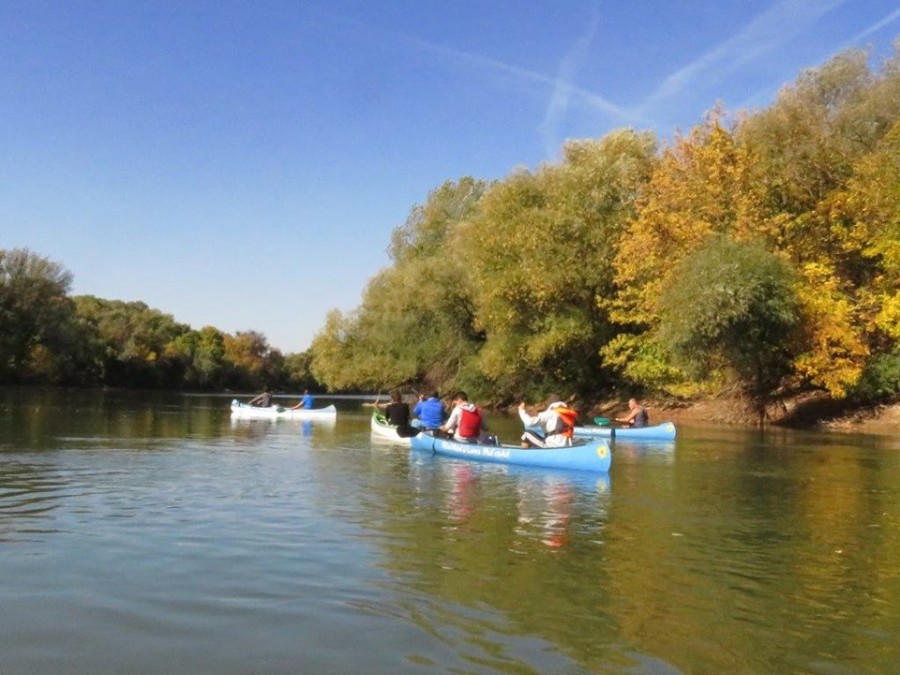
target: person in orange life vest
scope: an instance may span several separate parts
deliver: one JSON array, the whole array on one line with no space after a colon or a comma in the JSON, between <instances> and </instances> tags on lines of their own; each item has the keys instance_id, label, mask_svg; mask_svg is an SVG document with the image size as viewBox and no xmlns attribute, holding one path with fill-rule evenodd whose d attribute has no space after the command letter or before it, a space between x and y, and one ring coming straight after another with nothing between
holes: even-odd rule
<instances>
[{"instance_id":1,"label":"person in orange life vest","mask_svg":"<svg viewBox=\"0 0 900 675\"><path fill-rule=\"evenodd\" d=\"M571 446L578 413L555 396L551 396L549 404L546 409L534 416L528 414L524 402L520 404L518 410L520 418L527 429L521 438L522 447L536 447L547 448ZM529 430L528 427L541 427L542 431Z\"/></svg>"},{"instance_id":2,"label":"person in orange life vest","mask_svg":"<svg viewBox=\"0 0 900 675\"><path fill-rule=\"evenodd\" d=\"M455 406L448 419L440 428L443 432L452 433L455 440L466 442L477 442L484 428L482 411L476 406L468 402L467 394L463 391L459 391L454 395L453 402Z\"/></svg>"}]
</instances>

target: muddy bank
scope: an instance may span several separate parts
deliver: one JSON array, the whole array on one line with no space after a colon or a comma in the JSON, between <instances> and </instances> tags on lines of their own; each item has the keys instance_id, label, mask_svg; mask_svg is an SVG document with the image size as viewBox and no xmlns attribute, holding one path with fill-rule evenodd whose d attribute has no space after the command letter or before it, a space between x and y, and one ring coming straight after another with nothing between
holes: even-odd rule
<instances>
[{"instance_id":1,"label":"muddy bank","mask_svg":"<svg viewBox=\"0 0 900 675\"><path fill-rule=\"evenodd\" d=\"M787 399L781 404L770 409L767 424L784 427L883 434L900 433L900 402L882 405L864 406L852 406L820 394L807 394ZM649 409L652 423L667 421L687 423L715 423L756 426L756 418L743 400L728 398L716 398L688 402L682 401L646 399L641 402ZM591 406L588 415L612 417L625 414L628 406L622 401L614 400Z\"/></svg>"}]
</instances>

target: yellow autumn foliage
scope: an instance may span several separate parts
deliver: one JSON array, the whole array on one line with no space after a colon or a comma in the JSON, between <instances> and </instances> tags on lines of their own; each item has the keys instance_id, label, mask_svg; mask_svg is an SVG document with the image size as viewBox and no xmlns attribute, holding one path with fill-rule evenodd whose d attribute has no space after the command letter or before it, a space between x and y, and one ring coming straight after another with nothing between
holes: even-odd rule
<instances>
[{"instance_id":1,"label":"yellow autumn foliage","mask_svg":"<svg viewBox=\"0 0 900 675\"><path fill-rule=\"evenodd\" d=\"M705 124L695 127L688 136L677 138L673 145L665 149L638 203L636 217L629 222L614 263L619 294L611 304L611 318L622 324L653 325L656 321L658 300L671 272L687 255L701 247L711 234L726 233L739 240L758 236L764 212L757 191L752 189L750 166L751 158L745 148L737 144L732 133L723 126L718 114L713 114Z\"/></svg>"},{"instance_id":2,"label":"yellow autumn foliage","mask_svg":"<svg viewBox=\"0 0 900 675\"><path fill-rule=\"evenodd\" d=\"M812 383L825 389L835 397L843 397L849 387L857 382L869 353L855 320L852 300L840 291L832 270L819 263L810 263L802 267L803 280L797 285L797 295L806 316L804 342L807 348L795 360L794 364L798 374L805 377Z\"/></svg>"}]
</instances>

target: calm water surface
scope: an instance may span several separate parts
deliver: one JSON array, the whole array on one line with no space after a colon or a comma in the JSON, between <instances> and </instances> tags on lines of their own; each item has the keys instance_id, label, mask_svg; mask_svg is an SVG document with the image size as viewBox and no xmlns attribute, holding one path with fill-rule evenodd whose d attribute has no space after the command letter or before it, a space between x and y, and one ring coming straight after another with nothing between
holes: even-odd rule
<instances>
[{"instance_id":1,"label":"calm water surface","mask_svg":"<svg viewBox=\"0 0 900 675\"><path fill-rule=\"evenodd\" d=\"M610 476L519 470L432 458L370 440L368 410L352 400L340 400L335 423L231 422L226 397L5 390L0 397L0 674L17 674L454 672L459 673L900 673L900 438L681 426L676 445L615 445ZM511 440L520 428L514 419L492 418L492 429Z\"/></svg>"}]
</instances>

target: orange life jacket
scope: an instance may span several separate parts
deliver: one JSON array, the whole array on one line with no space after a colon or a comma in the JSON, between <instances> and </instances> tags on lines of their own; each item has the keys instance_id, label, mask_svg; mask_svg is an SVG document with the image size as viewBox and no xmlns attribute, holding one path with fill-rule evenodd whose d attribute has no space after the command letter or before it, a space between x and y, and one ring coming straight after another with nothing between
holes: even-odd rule
<instances>
[{"instance_id":1,"label":"orange life jacket","mask_svg":"<svg viewBox=\"0 0 900 675\"><path fill-rule=\"evenodd\" d=\"M574 434L574 428L577 422L578 414L576 410L564 406L560 406L553 409L553 411L557 416L557 423L556 430L552 433L561 435L566 438L572 438Z\"/></svg>"}]
</instances>

